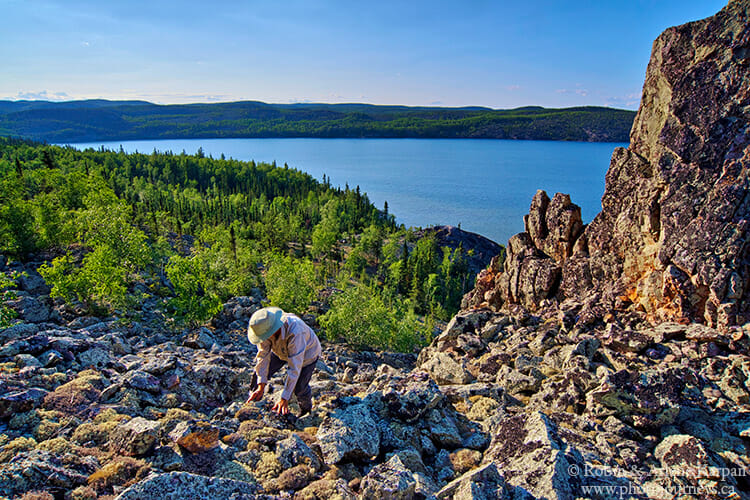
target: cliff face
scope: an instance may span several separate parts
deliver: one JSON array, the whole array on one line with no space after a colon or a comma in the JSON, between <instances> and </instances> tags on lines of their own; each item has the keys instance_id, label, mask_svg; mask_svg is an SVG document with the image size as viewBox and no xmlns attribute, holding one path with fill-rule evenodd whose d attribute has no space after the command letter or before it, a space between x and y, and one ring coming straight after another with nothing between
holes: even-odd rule
<instances>
[{"instance_id":1,"label":"cliff face","mask_svg":"<svg viewBox=\"0 0 750 500\"><path fill-rule=\"evenodd\" d=\"M615 149L606 180L601 212L585 230L580 223L580 210L561 194L550 201L544 193L536 194L526 221L526 232L511 238L503 272L488 270L466 305L477 305L485 301L496 306L518 304L532 310L545 306L545 299L576 299L588 304L599 303L600 311L639 310L655 323L662 321L699 322L721 327L750 322L750 246L747 239L750 226L750 126L750 46L749 1L734 1L711 18L668 29L654 43L639 110L632 129L630 147Z\"/></svg>"}]
</instances>

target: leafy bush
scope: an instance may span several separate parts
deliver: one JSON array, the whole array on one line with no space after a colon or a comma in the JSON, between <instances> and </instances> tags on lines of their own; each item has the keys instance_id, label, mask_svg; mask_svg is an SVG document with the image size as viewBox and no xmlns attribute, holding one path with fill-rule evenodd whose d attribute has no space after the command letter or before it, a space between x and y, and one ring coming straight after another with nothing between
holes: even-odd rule
<instances>
[{"instance_id":1,"label":"leafy bush","mask_svg":"<svg viewBox=\"0 0 750 500\"><path fill-rule=\"evenodd\" d=\"M17 312L6 305L6 301L16 298L15 293L10 288L16 285L14 282L3 275L0 275L0 328L7 328L17 316Z\"/></svg>"},{"instance_id":2,"label":"leafy bush","mask_svg":"<svg viewBox=\"0 0 750 500\"><path fill-rule=\"evenodd\" d=\"M169 300L168 304L181 319L194 323L204 321L218 313L223 305L221 299L216 292L206 288L203 284L209 281L204 261L199 254L188 257L183 257L179 255L172 255L166 267L166 273L175 290L175 297Z\"/></svg>"},{"instance_id":3,"label":"leafy bush","mask_svg":"<svg viewBox=\"0 0 750 500\"><path fill-rule=\"evenodd\" d=\"M269 266L265 276L267 295L272 305L280 307L286 311L303 312L308 308L316 293L316 279L314 266L309 260L295 259L289 256L275 255L269 259Z\"/></svg>"},{"instance_id":4,"label":"leafy bush","mask_svg":"<svg viewBox=\"0 0 750 500\"><path fill-rule=\"evenodd\" d=\"M84 256L81 266L76 265L70 253L54 259L50 265L44 265L39 268L40 273L51 287L51 295L71 302L77 298L91 309L100 308L108 310L129 306L128 288L134 281L138 271L151 261L145 234L130 223L132 217L129 207L117 199L112 191L105 188L91 193L87 198L88 208L79 212L75 223L78 228L79 238L92 250Z\"/></svg>"},{"instance_id":5,"label":"leafy bush","mask_svg":"<svg viewBox=\"0 0 750 500\"><path fill-rule=\"evenodd\" d=\"M319 318L320 323L325 329L327 338L334 341L339 339L356 346L403 352L411 352L416 348L429 342L431 334L431 325L420 322L407 303L397 298L389 299L382 296L375 288L356 283L333 297L331 308L328 312Z\"/></svg>"}]
</instances>

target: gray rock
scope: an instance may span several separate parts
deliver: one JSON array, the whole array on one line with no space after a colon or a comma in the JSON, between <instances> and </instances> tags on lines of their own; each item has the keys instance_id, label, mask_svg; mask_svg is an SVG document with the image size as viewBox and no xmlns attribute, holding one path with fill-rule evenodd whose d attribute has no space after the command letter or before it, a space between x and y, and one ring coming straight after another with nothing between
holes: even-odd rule
<instances>
[{"instance_id":1,"label":"gray rock","mask_svg":"<svg viewBox=\"0 0 750 500\"><path fill-rule=\"evenodd\" d=\"M202 326L198 331L189 334L183 343L183 345L196 349L210 350L213 345L216 341L213 336L210 330Z\"/></svg>"},{"instance_id":2,"label":"gray rock","mask_svg":"<svg viewBox=\"0 0 750 500\"><path fill-rule=\"evenodd\" d=\"M1 330L0 331L0 342L4 343L13 339L17 339L29 336L34 335L40 331L40 327L38 325L31 323L17 323L9 327Z\"/></svg>"},{"instance_id":3,"label":"gray rock","mask_svg":"<svg viewBox=\"0 0 750 500\"><path fill-rule=\"evenodd\" d=\"M515 487L507 483L499 472L495 464L490 463L470 471L457 478L437 492L435 496L438 500L460 499L464 500L531 500L535 498L521 488Z\"/></svg>"},{"instance_id":4,"label":"gray rock","mask_svg":"<svg viewBox=\"0 0 750 500\"><path fill-rule=\"evenodd\" d=\"M109 351L103 347L92 347L79 353L76 357L81 366L86 367L90 367L100 369L106 367L112 363L113 361Z\"/></svg>"},{"instance_id":5,"label":"gray rock","mask_svg":"<svg viewBox=\"0 0 750 500\"><path fill-rule=\"evenodd\" d=\"M428 373L439 385L448 384L446 385L455 384L460 385L469 383L473 380L473 376L465 369L463 363L457 361L447 353L443 352L433 352L423 357L420 353L420 358L419 367Z\"/></svg>"},{"instance_id":6,"label":"gray rock","mask_svg":"<svg viewBox=\"0 0 750 500\"><path fill-rule=\"evenodd\" d=\"M385 500L410 500L414 498L416 486L416 481L412 473L403 463L398 455L393 455L388 461L376 466L362 479L361 488L361 496L364 498L377 498Z\"/></svg>"},{"instance_id":7,"label":"gray rock","mask_svg":"<svg viewBox=\"0 0 750 500\"><path fill-rule=\"evenodd\" d=\"M147 420L141 417L137 417L117 426L113 432L110 441L110 448L115 452L130 456L142 456L147 454L152 450L156 443L159 435L160 423L155 421Z\"/></svg>"},{"instance_id":8,"label":"gray rock","mask_svg":"<svg viewBox=\"0 0 750 500\"><path fill-rule=\"evenodd\" d=\"M56 350L52 349L42 354L39 358L44 367L50 367L55 366L64 361L63 355Z\"/></svg>"},{"instance_id":9,"label":"gray rock","mask_svg":"<svg viewBox=\"0 0 750 500\"><path fill-rule=\"evenodd\" d=\"M553 425L543 413L534 412L527 414L523 414L504 420L493 436L492 443L485 453L483 463L494 464L502 471L508 483L526 490L536 497L557 500L573 500L576 496L576 478L569 475L570 463L567 456L573 451L566 452L567 446L559 438Z\"/></svg>"},{"instance_id":10,"label":"gray rock","mask_svg":"<svg viewBox=\"0 0 750 500\"><path fill-rule=\"evenodd\" d=\"M517 370L511 370L506 373L502 372L498 373L498 383L505 389L508 394L515 395L524 392L534 392L538 390L545 376L537 369L532 369L529 375L524 374Z\"/></svg>"},{"instance_id":11,"label":"gray rock","mask_svg":"<svg viewBox=\"0 0 750 500\"><path fill-rule=\"evenodd\" d=\"M18 281L20 289L28 292L33 295L46 295L50 293L50 288L38 272L34 271L28 271L27 269L26 273L22 274Z\"/></svg>"},{"instance_id":12,"label":"gray rock","mask_svg":"<svg viewBox=\"0 0 750 500\"><path fill-rule=\"evenodd\" d=\"M62 459L47 451L32 450L27 452L21 452L0 467L0 494L15 498L19 498L26 493L43 486L60 490L70 490L87 483L87 478L94 470L72 463L71 457L66 457L65 464Z\"/></svg>"},{"instance_id":13,"label":"gray rock","mask_svg":"<svg viewBox=\"0 0 750 500\"><path fill-rule=\"evenodd\" d=\"M18 312L20 318L30 323L42 323L48 321L51 316L51 312L49 308L43 300L27 296L26 296L6 302Z\"/></svg>"},{"instance_id":14,"label":"gray rock","mask_svg":"<svg viewBox=\"0 0 750 500\"><path fill-rule=\"evenodd\" d=\"M169 355L167 356L159 356L148 360L141 368L142 370L155 375L161 375L173 369L177 366L177 358L173 355Z\"/></svg>"},{"instance_id":15,"label":"gray rock","mask_svg":"<svg viewBox=\"0 0 750 500\"><path fill-rule=\"evenodd\" d=\"M22 369L23 368L30 367L39 368L43 366L41 362L37 358L32 355L28 354L17 354L14 358L17 367Z\"/></svg>"},{"instance_id":16,"label":"gray rock","mask_svg":"<svg viewBox=\"0 0 750 500\"><path fill-rule=\"evenodd\" d=\"M40 406L48 392L46 390L38 388L31 388L26 390L8 393L4 393L0 395L0 418L8 418L16 414L29 411Z\"/></svg>"},{"instance_id":17,"label":"gray rock","mask_svg":"<svg viewBox=\"0 0 750 500\"><path fill-rule=\"evenodd\" d=\"M439 406L445 401L445 397L435 382L423 372L413 372L405 377L395 377L391 375L383 375L376 378L367 389L367 394L373 394L377 392L382 392L382 400L385 404L391 416L408 423L415 422L431 410Z\"/></svg>"},{"instance_id":18,"label":"gray rock","mask_svg":"<svg viewBox=\"0 0 750 500\"><path fill-rule=\"evenodd\" d=\"M321 470L322 464L319 458L301 438L296 434L291 434L289 438L276 442L276 454L277 458L284 469L289 469L297 465L303 464L308 466L317 471Z\"/></svg>"},{"instance_id":19,"label":"gray rock","mask_svg":"<svg viewBox=\"0 0 750 500\"><path fill-rule=\"evenodd\" d=\"M380 433L369 406L360 403L337 410L324 418L317 432L317 436L325 462L329 464L335 464L347 460L367 460L374 456L378 455L380 448Z\"/></svg>"},{"instance_id":20,"label":"gray rock","mask_svg":"<svg viewBox=\"0 0 750 500\"><path fill-rule=\"evenodd\" d=\"M147 372L138 370L138 371L129 372L125 377L125 381L130 387L149 392L153 394L157 394L161 392L161 384L160 380Z\"/></svg>"},{"instance_id":21,"label":"gray rock","mask_svg":"<svg viewBox=\"0 0 750 500\"><path fill-rule=\"evenodd\" d=\"M181 455L174 450L171 446L157 446L154 450L151 462L154 467L166 472L178 471L184 468L184 461Z\"/></svg>"},{"instance_id":22,"label":"gray rock","mask_svg":"<svg viewBox=\"0 0 750 500\"><path fill-rule=\"evenodd\" d=\"M436 445L442 448L447 448L451 449L460 447L462 444L462 439L454 417L449 412L433 409L427 414L425 422L426 427L430 433L430 437Z\"/></svg>"},{"instance_id":23,"label":"gray rock","mask_svg":"<svg viewBox=\"0 0 750 500\"><path fill-rule=\"evenodd\" d=\"M115 500L138 500L149 499L178 500L190 498L197 498L217 500L259 500L268 499L267 495L257 495L259 488L256 484L228 479L198 475L185 472L171 472L163 474L152 473L142 481L131 486L117 496Z\"/></svg>"}]
</instances>

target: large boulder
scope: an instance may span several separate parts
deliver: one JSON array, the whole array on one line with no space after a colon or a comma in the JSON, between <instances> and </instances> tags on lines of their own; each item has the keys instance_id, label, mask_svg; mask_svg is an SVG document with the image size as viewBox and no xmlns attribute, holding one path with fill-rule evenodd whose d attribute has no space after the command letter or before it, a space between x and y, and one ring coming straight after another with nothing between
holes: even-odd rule
<instances>
[{"instance_id":1,"label":"large boulder","mask_svg":"<svg viewBox=\"0 0 750 500\"><path fill-rule=\"evenodd\" d=\"M247 482L214 477L209 477L183 472L173 472L164 474L152 474L142 481L131 486L117 496L115 500L139 500L147 498L157 498L167 500L171 499L196 498L219 500L260 500L268 497L264 495L257 495L258 486Z\"/></svg>"},{"instance_id":2,"label":"large boulder","mask_svg":"<svg viewBox=\"0 0 750 500\"><path fill-rule=\"evenodd\" d=\"M543 413L534 412L505 419L493 435L492 442L484 456L485 464L494 463L503 474L507 482L530 492L536 497L554 500L573 500L577 495L577 478L570 475L571 466L577 462L569 460L575 453L568 449L567 445L559 439L555 427Z\"/></svg>"},{"instance_id":3,"label":"large boulder","mask_svg":"<svg viewBox=\"0 0 750 500\"><path fill-rule=\"evenodd\" d=\"M113 432L110 441L110 447L112 451L129 456L140 456L148 454L156 445L159 435L160 426L159 422L145 419L141 417L136 417L116 427Z\"/></svg>"},{"instance_id":4,"label":"large boulder","mask_svg":"<svg viewBox=\"0 0 750 500\"><path fill-rule=\"evenodd\" d=\"M363 478L361 486L361 495L365 498L380 498L386 500L410 500L414 498L415 494L416 482L411 471L406 467L397 453L391 457L388 461L375 467Z\"/></svg>"},{"instance_id":5,"label":"large boulder","mask_svg":"<svg viewBox=\"0 0 750 500\"><path fill-rule=\"evenodd\" d=\"M325 462L329 464L335 464L345 460L368 460L378 455L380 448L380 431L369 406L363 403L357 403L337 410L324 418L317 432L317 436Z\"/></svg>"}]
</instances>

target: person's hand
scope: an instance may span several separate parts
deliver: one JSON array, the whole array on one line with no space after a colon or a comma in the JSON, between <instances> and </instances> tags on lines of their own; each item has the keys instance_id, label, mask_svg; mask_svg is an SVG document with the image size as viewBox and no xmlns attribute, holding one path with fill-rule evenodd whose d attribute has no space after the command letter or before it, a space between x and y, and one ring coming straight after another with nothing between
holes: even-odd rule
<instances>
[{"instance_id":1,"label":"person's hand","mask_svg":"<svg viewBox=\"0 0 750 500\"><path fill-rule=\"evenodd\" d=\"M280 398L278 402L273 406L272 411L274 411L280 415L285 415L289 413L288 402L285 398Z\"/></svg>"},{"instance_id":2,"label":"person's hand","mask_svg":"<svg viewBox=\"0 0 750 500\"><path fill-rule=\"evenodd\" d=\"M260 401L263 397L266 385L265 383L260 383L255 391L249 396L248 401L248 402L253 401Z\"/></svg>"}]
</instances>

